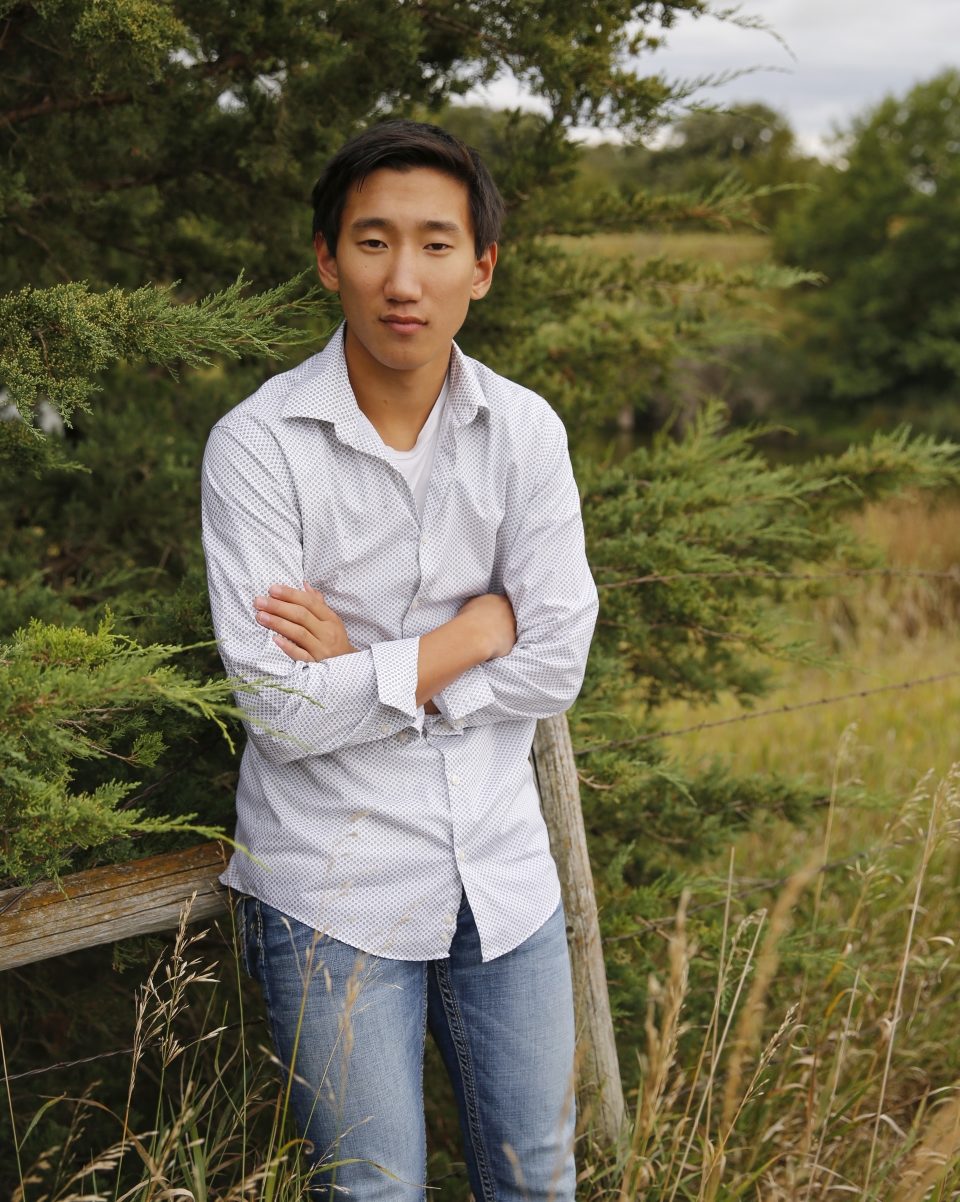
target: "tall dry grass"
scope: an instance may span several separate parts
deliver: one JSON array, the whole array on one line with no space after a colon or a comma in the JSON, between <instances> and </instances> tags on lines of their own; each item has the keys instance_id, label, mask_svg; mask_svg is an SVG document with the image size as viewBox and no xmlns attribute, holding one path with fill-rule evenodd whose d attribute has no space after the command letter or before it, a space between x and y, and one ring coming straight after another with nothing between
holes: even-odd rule
<instances>
[{"instance_id":1,"label":"tall dry grass","mask_svg":"<svg viewBox=\"0 0 960 1202\"><path fill-rule=\"evenodd\" d=\"M240 965L232 953L224 964L207 958L209 932L188 926L190 904L185 905L172 945L157 959L134 999L133 1045L129 1056L126 1106L122 1112L112 1111L95 1098L96 1081L79 1097L60 1095L47 1099L23 1125L11 1113L21 1171L11 1202L166 1202L173 1199L213 1202L289 1202L308 1197L308 1183L299 1156L301 1142L292 1131L286 1108L286 1082L270 1049L261 1041L249 1043L242 989L225 989L230 977L239 982ZM34 1130L54 1110L67 1135L27 1156ZM99 1131L114 1127L116 1138L91 1152L86 1130L94 1117ZM145 1109L150 1121L141 1123Z\"/></svg>"},{"instance_id":2,"label":"tall dry grass","mask_svg":"<svg viewBox=\"0 0 960 1202\"><path fill-rule=\"evenodd\" d=\"M616 1156L599 1155L588 1130L579 1135L579 1197L586 1202L713 1202L738 1198L790 1202L832 1198L895 1202L929 1202L960 1197L960 1055L945 1045L955 1029L958 836L960 832L960 767L935 784L928 780L888 816L865 857L843 874L823 870L832 845L824 830L770 903L740 913L736 854L728 859L720 948L711 964L713 997L707 1009L691 992L691 968L703 979L694 894L684 895L663 948L662 969L649 983L641 1085L632 1103L632 1126ZM115 1120L117 1139L76 1164L85 1120L100 1106L94 1095L52 1098L20 1124L21 1185L11 1202L159 1202L174 1198L208 1202L289 1202L309 1196L297 1144L283 1113L288 1080L260 1038L250 1041L242 1014L230 1013L219 998L224 970L195 954L202 937L182 923L168 955L158 961L135 1001L137 1031L127 1098L146 1093L157 1100L150 1124L132 1129L133 1101ZM68 1138L29 1154L32 1131L52 1106L70 1113ZM431 1196L465 1196L447 1182Z\"/></svg>"},{"instance_id":3,"label":"tall dry grass","mask_svg":"<svg viewBox=\"0 0 960 1202\"><path fill-rule=\"evenodd\" d=\"M934 786L928 781L889 816L865 859L838 879L824 869L825 838L818 853L797 868L769 905L735 917L735 872L730 861L721 946L715 960L714 997L706 1024L688 1022L691 967L699 955L684 895L664 952L664 976L650 983L647 1041L630 1137L615 1165L589 1161L582 1197L589 1199L712 1202L717 1199L749 1198L773 1202L804 1202L827 1198L906 1202L960 1198L960 1052L955 1037L958 913L956 890L960 820L960 764ZM932 1034L954 1046L930 1042Z\"/></svg>"}]
</instances>

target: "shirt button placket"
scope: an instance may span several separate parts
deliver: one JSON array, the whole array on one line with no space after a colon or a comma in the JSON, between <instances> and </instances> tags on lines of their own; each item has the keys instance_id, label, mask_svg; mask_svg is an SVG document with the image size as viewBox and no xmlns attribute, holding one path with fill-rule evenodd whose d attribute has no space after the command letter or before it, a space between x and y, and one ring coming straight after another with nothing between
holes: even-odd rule
<instances>
[{"instance_id":1,"label":"shirt button placket","mask_svg":"<svg viewBox=\"0 0 960 1202\"><path fill-rule=\"evenodd\" d=\"M460 792L459 788L461 779L458 773L448 769L447 773L448 789L452 808L454 815L454 850L456 863L462 874L464 859L463 852L458 843L456 816L458 812L457 802Z\"/></svg>"}]
</instances>

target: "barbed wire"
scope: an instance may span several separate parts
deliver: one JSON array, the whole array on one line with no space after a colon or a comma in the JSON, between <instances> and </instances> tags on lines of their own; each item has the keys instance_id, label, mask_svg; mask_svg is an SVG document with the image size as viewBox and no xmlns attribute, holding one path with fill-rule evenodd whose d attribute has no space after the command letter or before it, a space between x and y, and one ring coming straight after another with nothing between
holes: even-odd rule
<instances>
[{"instance_id":1,"label":"barbed wire","mask_svg":"<svg viewBox=\"0 0 960 1202\"><path fill-rule=\"evenodd\" d=\"M764 570L654 573L617 580L596 583L598 590L656 583L669 583L690 579L761 579L795 581L814 581L847 578L934 579L951 580L960 584L960 565L947 570L913 570L878 568L874 569L847 569L828 572L783 572Z\"/></svg>"},{"instance_id":2,"label":"barbed wire","mask_svg":"<svg viewBox=\"0 0 960 1202\"><path fill-rule=\"evenodd\" d=\"M790 879L790 873L776 877L744 879L742 886L724 895L688 907L685 912L689 915L718 908L727 905L729 900L742 900L754 893L783 887ZM27 1079L60 1069L68 1069L134 1053L133 1047L125 1047L68 1060L62 1060L12 1074L0 1074L0 1082L7 1083ZM602 944L623 942L646 933L664 931L677 923L676 913L654 918L641 918L634 929L614 935L603 936ZM865 859L870 853L870 849L863 849L824 863L817 870L817 874L825 874L847 868ZM223 1026L222 1031L232 1031L266 1025L264 1015L257 1015ZM892 842L891 847L906 846L917 840L903 839Z\"/></svg>"},{"instance_id":3,"label":"barbed wire","mask_svg":"<svg viewBox=\"0 0 960 1202\"><path fill-rule=\"evenodd\" d=\"M960 677L960 669L862 690L858 690L806 702L792 703L722 719L704 721L683 727L646 733L626 739L609 741L588 746L574 748L574 755L579 756L602 750L615 750L654 741L755 720L766 717L796 712L849 700L860 699L893 691L906 690L923 685Z\"/></svg>"}]
</instances>

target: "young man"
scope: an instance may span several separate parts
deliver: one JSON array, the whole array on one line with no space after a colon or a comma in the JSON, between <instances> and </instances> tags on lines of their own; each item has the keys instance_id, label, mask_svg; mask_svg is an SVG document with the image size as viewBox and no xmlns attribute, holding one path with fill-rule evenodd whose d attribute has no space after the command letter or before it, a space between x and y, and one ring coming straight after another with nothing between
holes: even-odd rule
<instances>
[{"instance_id":1,"label":"young man","mask_svg":"<svg viewBox=\"0 0 960 1202\"><path fill-rule=\"evenodd\" d=\"M237 792L237 839L251 854L235 854L221 880L241 895L238 910L245 967L261 984L276 1052L289 1074L292 1107L310 1155L316 1196L404 1200L426 1196L421 1057L428 1024L439 1045L457 1096L471 1187L478 1202L573 1198L573 1013L563 910L529 756L537 718L565 711L580 688L597 608L563 424L544 400L463 355L453 342L471 302L488 293L496 263L502 201L478 154L437 127L397 120L367 129L332 158L314 190L316 255L322 283L340 295L345 321L322 352L269 382L215 424L203 464L203 535L214 624L227 674L256 685L236 693L249 721Z\"/></svg>"}]
</instances>

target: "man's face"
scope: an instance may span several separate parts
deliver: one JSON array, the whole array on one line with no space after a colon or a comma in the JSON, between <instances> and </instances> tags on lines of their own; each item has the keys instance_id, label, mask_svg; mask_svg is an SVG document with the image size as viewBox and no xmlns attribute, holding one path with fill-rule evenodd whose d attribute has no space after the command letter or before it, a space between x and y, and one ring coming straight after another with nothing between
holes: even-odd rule
<instances>
[{"instance_id":1,"label":"man's face","mask_svg":"<svg viewBox=\"0 0 960 1202\"><path fill-rule=\"evenodd\" d=\"M487 294L497 256L494 244L477 260L466 184L434 168L414 168L404 172L382 167L349 192L343 213L335 257L330 254L322 238L317 241L318 267L324 286L339 292L347 326L347 363L378 373L382 370L406 372L447 364L451 341L464 322L470 302Z\"/></svg>"}]
</instances>

